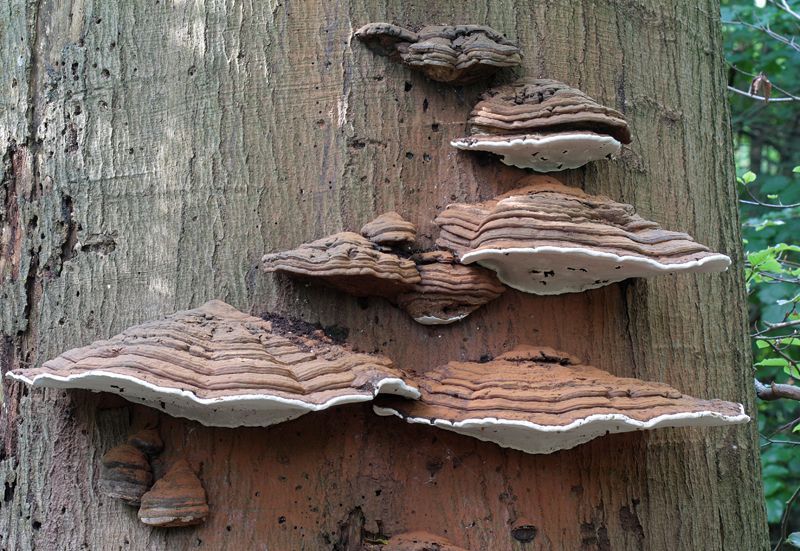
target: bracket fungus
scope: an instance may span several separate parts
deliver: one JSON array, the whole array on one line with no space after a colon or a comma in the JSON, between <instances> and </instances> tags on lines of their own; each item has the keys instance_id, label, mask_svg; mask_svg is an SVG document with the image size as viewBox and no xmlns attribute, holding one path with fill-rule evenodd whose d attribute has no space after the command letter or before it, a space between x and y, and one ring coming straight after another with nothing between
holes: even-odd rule
<instances>
[{"instance_id":1,"label":"bracket fungus","mask_svg":"<svg viewBox=\"0 0 800 551\"><path fill-rule=\"evenodd\" d=\"M356 296L364 296L375 295L390 298L409 288L420 281L420 276L413 261L402 258L398 255L381 251L379 245L358 234L351 232L342 232L300 246L292 250L264 255L261 262L262 269L266 272L281 272L300 278L317 280Z\"/></svg>"},{"instance_id":2,"label":"bracket fungus","mask_svg":"<svg viewBox=\"0 0 800 551\"><path fill-rule=\"evenodd\" d=\"M380 296L406 310L416 322L426 325L449 324L460 320L476 309L499 296L505 289L491 272L479 267L462 265L450 252L440 251L401 256L400 247L412 243L416 236L416 227L396 213L389 212L364 225L361 230L363 236L350 232L343 232L302 245L293 250L268 254L262 258L261 268L267 272L282 272L301 279L316 280L356 296Z\"/></svg>"},{"instance_id":3,"label":"bracket fungus","mask_svg":"<svg viewBox=\"0 0 800 551\"><path fill-rule=\"evenodd\" d=\"M428 325L449 324L463 319L476 309L500 296L506 289L497 279L491 271L479 267L461 265L451 253L444 251L433 251L419 254L415 258L421 279L413 288L397 297L397 305L407 311L418 323Z\"/></svg>"},{"instance_id":4,"label":"bracket fungus","mask_svg":"<svg viewBox=\"0 0 800 551\"><path fill-rule=\"evenodd\" d=\"M474 108L469 119L470 136L454 140L450 144L462 150L487 151L501 156L504 164L546 172L577 168L591 161L616 157L623 144L631 143L631 133L623 115L615 110L601 105L581 91L559 81L544 79L524 79L511 84L493 88L484 93Z\"/></svg>"},{"instance_id":5,"label":"bracket fungus","mask_svg":"<svg viewBox=\"0 0 800 551\"><path fill-rule=\"evenodd\" d=\"M387 543L379 548L382 551L466 551L464 548L456 546L450 542L445 538L422 531L414 531L396 535L390 538Z\"/></svg>"},{"instance_id":6,"label":"bracket fungus","mask_svg":"<svg viewBox=\"0 0 800 551\"><path fill-rule=\"evenodd\" d=\"M110 497L121 500L129 505L138 506L143 496L151 486L153 481L153 474L148 458L143 451L133 445L126 443L114 447L104 454L101 460L101 470L99 485L102 492Z\"/></svg>"},{"instance_id":7,"label":"bracket fungus","mask_svg":"<svg viewBox=\"0 0 800 551\"><path fill-rule=\"evenodd\" d=\"M144 524L159 527L176 527L196 525L204 522L209 513L205 491L200 480L185 459L180 459L173 463L162 478L158 480L148 492L142 496L138 517Z\"/></svg>"},{"instance_id":8,"label":"bracket fungus","mask_svg":"<svg viewBox=\"0 0 800 551\"><path fill-rule=\"evenodd\" d=\"M427 26L416 32L388 23L370 23L357 30L355 36L378 54L387 56L425 74L433 80L455 84L467 84L489 76L504 67L513 67L521 64L521 54L518 46L490 27L477 25Z\"/></svg>"},{"instance_id":9,"label":"bracket fungus","mask_svg":"<svg viewBox=\"0 0 800 551\"><path fill-rule=\"evenodd\" d=\"M724 272L730 264L730 257L714 252L696 242L687 234L664 230L656 223L640 218L630 205L615 202L607 197L589 195L578 189L566 186L549 177L534 176L535 184L513 191L489 201L473 205L451 204L435 219L441 230L437 245L458 253L462 264L478 263L497 272L500 281L513 288L534 294L549 295L584 291L626 279L684 272Z\"/></svg>"},{"instance_id":10,"label":"bracket fungus","mask_svg":"<svg viewBox=\"0 0 800 551\"><path fill-rule=\"evenodd\" d=\"M740 404L716 400L704 400L685 395L665 384L618 377L582 363L572 356L543 347L521 346L488 362L450 362L425 373L418 381L421 397L417 402L385 397L372 406L378 415L396 415L411 423L426 424L532 454L544 454L573 447L605 434L666 427L715 426L745 423L750 420Z\"/></svg>"},{"instance_id":11,"label":"bracket fungus","mask_svg":"<svg viewBox=\"0 0 800 551\"><path fill-rule=\"evenodd\" d=\"M419 392L404 382L402 372L394 368L390 359L378 355L355 353L320 336L291 333L279 323L250 316L221 301L211 301L196 309L178 312L163 319L149 322L130 328L108 340L98 341L85 347L71 350L37 368L12 371L7 376L35 386L85 389L114 392L131 401L145 403L175 416L188 418L209 426L268 426L337 405L372 400L378 393L391 393L415 399Z\"/></svg>"}]
</instances>

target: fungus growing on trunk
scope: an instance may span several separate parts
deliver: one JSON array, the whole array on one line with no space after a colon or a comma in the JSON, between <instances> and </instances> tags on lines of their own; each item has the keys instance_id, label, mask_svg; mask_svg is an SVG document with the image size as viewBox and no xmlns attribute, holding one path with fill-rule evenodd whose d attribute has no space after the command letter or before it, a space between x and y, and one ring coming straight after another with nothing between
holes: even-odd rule
<instances>
[{"instance_id":1,"label":"fungus growing on trunk","mask_svg":"<svg viewBox=\"0 0 800 551\"><path fill-rule=\"evenodd\" d=\"M463 319L476 309L500 296L506 289L497 279L491 271L478 267L459 264L455 257L447 251L434 251L413 256L422 279L411 290L397 296L397 304L411 315L417 322L427 325L449 324Z\"/></svg>"},{"instance_id":2,"label":"fungus growing on trunk","mask_svg":"<svg viewBox=\"0 0 800 551\"><path fill-rule=\"evenodd\" d=\"M622 144L631 143L630 130L622 114L615 110L601 105L581 91L558 81L545 79L524 79L511 84L493 88L483 94L473 110L469 119L470 136L454 140L450 144L460 149L486 151L500 155L504 164L546 172L577 168L591 161L615 157L619 152Z\"/></svg>"},{"instance_id":3,"label":"fungus growing on trunk","mask_svg":"<svg viewBox=\"0 0 800 551\"><path fill-rule=\"evenodd\" d=\"M606 197L589 195L578 189L566 186L549 177L533 176L530 180L536 183L477 205L454 204L447 207L435 220L442 230L436 244L459 254L462 264L476 263L496 271L501 282L516 289L534 294L549 295L584 291L626 279L684 272L724 272L730 264L730 257L714 252L696 242L687 234L663 230L657 223L645 220L636 214L632 206L616 202Z\"/></svg>"},{"instance_id":4,"label":"fungus growing on trunk","mask_svg":"<svg viewBox=\"0 0 800 551\"><path fill-rule=\"evenodd\" d=\"M518 46L490 27L477 25L427 26L415 32L387 23L370 23L356 31L355 36L378 54L387 56L425 74L433 80L455 84L466 84L489 76L501 68L517 66L521 63L521 54Z\"/></svg>"},{"instance_id":5,"label":"fungus growing on trunk","mask_svg":"<svg viewBox=\"0 0 800 551\"><path fill-rule=\"evenodd\" d=\"M121 500L129 505L138 506L143 496L148 490L152 484L153 478L152 470L147 457L140 449L129 444L122 444L112 448L104 454L101 460L101 470L99 485L101 492L110 497Z\"/></svg>"},{"instance_id":6,"label":"fungus growing on trunk","mask_svg":"<svg viewBox=\"0 0 800 551\"><path fill-rule=\"evenodd\" d=\"M390 211L379 216L362 227L360 233L372 242L381 247L389 248L394 247L401 246L413 243L416 238L416 228L413 223L409 222L404 219L396 212Z\"/></svg>"},{"instance_id":7,"label":"fungus growing on trunk","mask_svg":"<svg viewBox=\"0 0 800 551\"><path fill-rule=\"evenodd\" d=\"M140 521L147 525L159 527L176 527L196 525L205 521L209 513L205 491L200 480L185 459L179 459L170 466L163 478L159 479L147 493L142 496L140 508L138 514Z\"/></svg>"},{"instance_id":8,"label":"fungus growing on trunk","mask_svg":"<svg viewBox=\"0 0 800 551\"><path fill-rule=\"evenodd\" d=\"M397 255L381 251L379 246L361 235L351 232L342 232L302 245L292 250L264 255L261 262L262 269L266 272L280 272L304 279L317 280L356 296L380 296L391 298L408 289L420 281L420 276L413 261L402 258Z\"/></svg>"},{"instance_id":9,"label":"fungus growing on trunk","mask_svg":"<svg viewBox=\"0 0 800 551\"><path fill-rule=\"evenodd\" d=\"M464 548L456 546L451 543L445 538L422 531L414 531L396 535L390 538L387 543L379 548L382 551L466 551Z\"/></svg>"},{"instance_id":10,"label":"fungus growing on trunk","mask_svg":"<svg viewBox=\"0 0 800 551\"><path fill-rule=\"evenodd\" d=\"M685 395L665 384L648 382L633 378L622 378L582 363L572 356L543 347L521 346L488 362L450 362L427 372L416 380L422 394L418 402L385 397L373 404L378 415L396 415L411 423L427 424L528 453L548 453L573 447L605 434L666 427L713 426L744 423L749 420L740 404L716 400L704 400Z\"/></svg>"},{"instance_id":11,"label":"fungus growing on trunk","mask_svg":"<svg viewBox=\"0 0 800 551\"><path fill-rule=\"evenodd\" d=\"M221 301L211 301L196 309L178 312L163 319L132 327L108 340L95 342L85 347L71 350L37 368L12 371L8 376L35 386L90 389L117 393L130 401L144 403L174 416L189 418L210 426L268 426L340 404L368 401L381 392L415 398L419 393L403 381L403 373L393 367L389 359L379 355L355 353L323 336L293 333L281 317L269 322L246 314Z\"/></svg>"}]
</instances>

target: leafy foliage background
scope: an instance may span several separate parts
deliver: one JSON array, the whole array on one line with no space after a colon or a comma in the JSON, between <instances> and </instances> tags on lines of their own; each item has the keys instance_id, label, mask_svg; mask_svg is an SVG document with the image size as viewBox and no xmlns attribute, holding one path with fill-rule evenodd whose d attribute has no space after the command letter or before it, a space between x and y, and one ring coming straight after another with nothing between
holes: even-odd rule
<instances>
[{"instance_id":1,"label":"leafy foliage background","mask_svg":"<svg viewBox=\"0 0 800 551\"><path fill-rule=\"evenodd\" d=\"M767 102L730 91L730 105L740 199L740 211L747 262L746 274L749 296L751 334L753 338L754 378L766 385L774 383L796 386L800 397L800 316L798 310L800 299L800 167L800 98L791 98L800 95L800 44L794 40L800 33L800 3L778 0L723 0L721 9L729 87L748 92L754 79L763 72L772 84L771 101ZM791 398L758 399L764 489L772 539L776 549L800 540L800 514L800 401ZM756 383L760 396L770 398L769 387L761 387ZM767 95L762 87L756 95Z\"/></svg>"}]
</instances>

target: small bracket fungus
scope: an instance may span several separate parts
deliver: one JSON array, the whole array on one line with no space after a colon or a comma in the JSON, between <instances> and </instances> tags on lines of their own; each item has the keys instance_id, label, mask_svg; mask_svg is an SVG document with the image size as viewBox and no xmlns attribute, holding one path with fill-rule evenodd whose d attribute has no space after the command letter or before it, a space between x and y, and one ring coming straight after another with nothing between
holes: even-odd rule
<instances>
[{"instance_id":1,"label":"small bracket fungus","mask_svg":"<svg viewBox=\"0 0 800 551\"><path fill-rule=\"evenodd\" d=\"M435 220L442 230L436 244L459 254L462 264L478 263L497 272L500 281L516 289L534 294L549 295L584 291L626 279L684 272L724 272L730 264L729 257L712 251L695 241L687 234L663 230L659 225L639 217L630 205L615 202L606 197L589 195L578 189L565 186L550 177L532 176L534 184L508 193L490 201L474 205L454 204L447 207Z\"/></svg>"},{"instance_id":2,"label":"small bracket fungus","mask_svg":"<svg viewBox=\"0 0 800 551\"><path fill-rule=\"evenodd\" d=\"M300 278L317 280L356 296L377 296L392 297L420 282L420 276L413 262L394 254L382 252L378 245L353 232L342 232L298 247L292 250L264 255L261 262L262 269L266 272L281 272Z\"/></svg>"},{"instance_id":3,"label":"small bracket fungus","mask_svg":"<svg viewBox=\"0 0 800 551\"><path fill-rule=\"evenodd\" d=\"M398 248L415 241L416 227L396 213L389 212L364 225L360 235L344 232L303 245L293 250L265 255L262 259L262 269L267 272L283 272L302 279L317 280L356 296L381 296L406 310L417 322L427 325L449 324L460 320L476 309L499 296L505 289L489 271L476 267L463 265L447 251L437 251L415 255L406 259Z\"/></svg>"},{"instance_id":4,"label":"small bracket fungus","mask_svg":"<svg viewBox=\"0 0 800 551\"><path fill-rule=\"evenodd\" d=\"M138 512L139 519L146 525L161 527L176 527L196 525L204 522L209 513L209 509L206 498L206 494L201 482L185 459L179 459L169 468L163 478L159 479L147 493L142 496L140 508Z\"/></svg>"},{"instance_id":5,"label":"small bracket fungus","mask_svg":"<svg viewBox=\"0 0 800 551\"><path fill-rule=\"evenodd\" d=\"M522 62L519 46L491 28L479 25L427 26L415 32L387 23L370 23L356 31L355 36L378 54L387 56L425 74L433 80L455 84L466 84L489 76L501 68L517 66Z\"/></svg>"},{"instance_id":6,"label":"small bracket fungus","mask_svg":"<svg viewBox=\"0 0 800 551\"><path fill-rule=\"evenodd\" d=\"M392 536L386 544L380 547L381 551L466 551L465 549L454 545L444 538L422 531L413 531Z\"/></svg>"},{"instance_id":7,"label":"small bracket fungus","mask_svg":"<svg viewBox=\"0 0 800 551\"><path fill-rule=\"evenodd\" d=\"M631 143L630 130L622 114L615 110L601 105L581 91L555 80L539 79L523 79L512 84L497 87L487 91L473 109L469 122L471 135L451 142L454 147L465 150L487 151L501 156L504 164L546 172L577 168L591 161L615 157L623 144Z\"/></svg>"},{"instance_id":8,"label":"small bracket fungus","mask_svg":"<svg viewBox=\"0 0 800 551\"><path fill-rule=\"evenodd\" d=\"M522 346L487 363L451 362L427 372L417 381L422 394L419 402L388 398L377 400L373 409L380 415L396 415L411 423L427 424L528 453L548 453L573 447L605 434L664 427L713 426L744 423L749 420L740 404L716 400L703 400L684 395L668 385L620 377L582 363L572 356L546 348Z\"/></svg>"},{"instance_id":9,"label":"small bracket fungus","mask_svg":"<svg viewBox=\"0 0 800 551\"><path fill-rule=\"evenodd\" d=\"M130 505L138 506L143 496L148 490L152 484L153 478L152 470L147 457L141 450L130 444L122 444L112 448L104 454L101 460L102 465L99 483L101 491L109 497L119 499Z\"/></svg>"},{"instance_id":10,"label":"small bracket fungus","mask_svg":"<svg viewBox=\"0 0 800 551\"><path fill-rule=\"evenodd\" d=\"M398 306L404 309L419 323L427 325L449 324L463 319L476 309L500 296L506 289L497 279L492 272L478 267L459 264L451 253L443 251L434 251L414 256L422 280L410 290L396 297Z\"/></svg>"},{"instance_id":11,"label":"small bracket fungus","mask_svg":"<svg viewBox=\"0 0 800 551\"><path fill-rule=\"evenodd\" d=\"M416 398L419 392L403 382L403 373L393 367L389 359L379 355L354 353L319 336L295 334L267 321L246 314L221 301L211 301L196 309L178 312L161 320L148 322L131 328L110 339L69 351L37 368L12 371L7 376L35 386L86 389L119 393L124 398L156 407L171 415L195 420L209 426L267 426L342 404L368 401L381 392Z\"/></svg>"},{"instance_id":12,"label":"small bracket fungus","mask_svg":"<svg viewBox=\"0 0 800 551\"><path fill-rule=\"evenodd\" d=\"M413 243L416 238L416 227L412 223L405 220L396 212L390 211L379 216L362 227L360 233L372 242L379 246L388 248L406 245Z\"/></svg>"}]
</instances>

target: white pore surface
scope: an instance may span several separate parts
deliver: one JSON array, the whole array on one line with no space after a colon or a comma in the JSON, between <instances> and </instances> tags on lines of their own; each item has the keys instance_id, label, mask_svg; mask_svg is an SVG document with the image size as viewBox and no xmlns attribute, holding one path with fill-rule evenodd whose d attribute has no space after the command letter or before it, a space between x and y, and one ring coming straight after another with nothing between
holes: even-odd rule
<instances>
[{"instance_id":1,"label":"white pore surface","mask_svg":"<svg viewBox=\"0 0 800 551\"><path fill-rule=\"evenodd\" d=\"M451 141L451 145L460 149L486 151L499 155L504 164L524 168L530 168L539 172L551 172L577 168L592 161L615 157L620 151L621 143L611 136L585 132L566 132L542 135L533 134L529 135L510 136L505 140L491 139L481 139L477 136L463 138Z\"/></svg>"},{"instance_id":2,"label":"white pore surface","mask_svg":"<svg viewBox=\"0 0 800 551\"><path fill-rule=\"evenodd\" d=\"M413 319L415 321L424 325L441 325L450 324L461 320L467 317L469 314L463 314L448 318L442 318L434 316L421 316Z\"/></svg>"},{"instance_id":3,"label":"white pore surface","mask_svg":"<svg viewBox=\"0 0 800 551\"><path fill-rule=\"evenodd\" d=\"M605 434L618 433L669 427L707 427L746 423L751 419L744 413L743 407L739 405L741 414L730 416L711 411L662 415L645 422L632 419L622 414L592 415L564 426L539 425L530 422L492 418L472 419L456 422L434 419L405 417L406 422L429 425L497 444L503 447L510 448L533 454L547 454L560 450L569 449ZM394 409L372 406L377 415L404 417Z\"/></svg>"},{"instance_id":4,"label":"white pore surface","mask_svg":"<svg viewBox=\"0 0 800 551\"><path fill-rule=\"evenodd\" d=\"M246 426L269 426L299 417L309 412L319 411L338 405L372 400L373 396L355 394L335 397L322 404L313 404L299 400L261 394L229 396L208 399L199 397L189 390L158 386L133 377L100 370L93 370L65 377L47 373L38 374L32 379L10 372L6 375L35 387L64 388L76 388L115 393L134 403L143 403L172 415L197 421L206 426L233 427ZM374 394L392 394L418 400L420 395L418 390L397 378L386 378L376 382Z\"/></svg>"},{"instance_id":5,"label":"white pore surface","mask_svg":"<svg viewBox=\"0 0 800 551\"><path fill-rule=\"evenodd\" d=\"M721 254L715 254L683 263L663 264L649 258L634 256L620 256L613 253L582 248L544 246L534 248L478 249L465 254L460 258L463 264L477 263L495 271L504 284L525 292L542 295L552 295L582 291L599 287L630 278L687 272L708 273L726 271L731 262L730 258Z\"/></svg>"}]
</instances>

